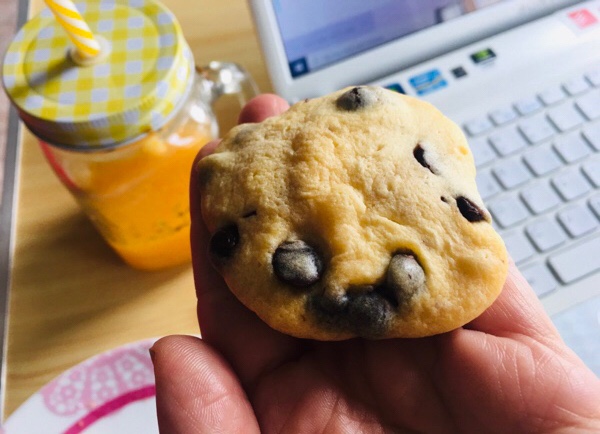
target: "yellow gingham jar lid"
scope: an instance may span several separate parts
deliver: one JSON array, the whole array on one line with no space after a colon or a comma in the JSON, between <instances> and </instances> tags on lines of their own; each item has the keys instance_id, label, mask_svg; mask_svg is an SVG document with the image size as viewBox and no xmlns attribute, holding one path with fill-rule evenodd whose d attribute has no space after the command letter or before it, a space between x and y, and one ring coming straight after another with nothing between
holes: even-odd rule
<instances>
[{"instance_id":1,"label":"yellow gingham jar lid","mask_svg":"<svg viewBox=\"0 0 600 434\"><path fill-rule=\"evenodd\" d=\"M32 132L43 140L56 145L80 149L102 148L115 146L161 128L176 112L191 89L193 74L193 59L176 18L161 4L153 0L93 0L75 4L94 35L101 35L108 43L110 51L100 63L88 66L79 66L72 61L68 53L72 45L66 33L47 8L25 25L14 38L4 58L3 81L7 93L19 111L21 118Z\"/></svg>"}]
</instances>

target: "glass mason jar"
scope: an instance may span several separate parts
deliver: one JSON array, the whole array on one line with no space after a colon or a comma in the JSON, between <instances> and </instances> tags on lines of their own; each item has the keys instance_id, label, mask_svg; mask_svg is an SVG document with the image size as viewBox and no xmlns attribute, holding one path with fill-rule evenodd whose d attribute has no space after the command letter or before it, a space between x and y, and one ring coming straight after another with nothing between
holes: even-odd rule
<instances>
[{"instance_id":1,"label":"glass mason jar","mask_svg":"<svg viewBox=\"0 0 600 434\"><path fill-rule=\"evenodd\" d=\"M148 133L128 143L95 151L84 151L53 145L40 140L41 147L49 163L64 185L69 189L91 221L109 244L128 264L141 269L158 269L190 261L189 232L190 228L189 205L189 177L192 163L201 147L218 136L218 126L212 108L213 103L223 94L238 94L240 106L257 93L255 84L240 66L229 63L212 62L206 67L197 69L191 91L185 102L162 128Z\"/></svg>"},{"instance_id":2,"label":"glass mason jar","mask_svg":"<svg viewBox=\"0 0 600 434\"><path fill-rule=\"evenodd\" d=\"M88 26L105 42L105 52L98 62L79 66L67 54L68 40L47 9L27 23L16 36L5 57L3 77L6 90L28 128L39 138L43 153L57 175L110 246L132 267L153 270L190 262L189 177L193 161L200 148L218 135L218 128L212 105L222 94L238 95L240 106L257 93L256 86L246 71L236 64L212 62L205 68L195 68L191 52L173 15L161 4L152 0L136 0L134 8L128 0L104 0L100 4L82 4L84 19L89 12Z\"/></svg>"}]
</instances>

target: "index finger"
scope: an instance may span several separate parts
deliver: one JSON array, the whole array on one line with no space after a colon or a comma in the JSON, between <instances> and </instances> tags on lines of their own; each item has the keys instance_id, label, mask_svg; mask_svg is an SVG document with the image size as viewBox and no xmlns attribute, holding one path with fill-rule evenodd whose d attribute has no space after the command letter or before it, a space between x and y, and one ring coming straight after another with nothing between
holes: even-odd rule
<instances>
[{"instance_id":1,"label":"index finger","mask_svg":"<svg viewBox=\"0 0 600 434\"><path fill-rule=\"evenodd\" d=\"M499 336L522 335L529 336L537 340L554 339L559 338L559 334L544 309L539 299L511 259L507 279L500 295L492 305L476 319L469 323L468 328Z\"/></svg>"}]
</instances>

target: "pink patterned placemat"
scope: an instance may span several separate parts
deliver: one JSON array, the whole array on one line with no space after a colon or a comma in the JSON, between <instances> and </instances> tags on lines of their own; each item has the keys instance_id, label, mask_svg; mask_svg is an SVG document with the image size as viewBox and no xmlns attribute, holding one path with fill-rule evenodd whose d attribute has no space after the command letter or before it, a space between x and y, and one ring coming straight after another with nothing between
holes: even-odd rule
<instances>
[{"instance_id":1,"label":"pink patterned placemat","mask_svg":"<svg viewBox=\"0 0 600 434\"><path fill-rule=\"evenodd\" d=\"M153 367L148 351L155 339L150 339L129 344L91 358L67 371L42 388L11 415L4 425L4 434L32 434L127 433L158 433L155 404L155 389Z\"/></svg>"}]
</instances>

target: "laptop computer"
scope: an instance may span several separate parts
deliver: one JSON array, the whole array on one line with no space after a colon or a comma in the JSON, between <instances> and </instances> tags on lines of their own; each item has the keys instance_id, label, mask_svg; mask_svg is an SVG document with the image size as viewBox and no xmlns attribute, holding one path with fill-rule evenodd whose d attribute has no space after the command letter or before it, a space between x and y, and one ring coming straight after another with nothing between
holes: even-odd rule
<instances>
[{"instance_id":1,"label":"laptop computer","mask_svg":"<svg viewBox=\"0 0 600 434\"><path fill-rule=\"evenodd\" d=\"M429 101L464 128L476 161L478 187L509 252L542 301L566 341L599 376L600 367L600 0L383 0L367 2L360 0L249 0L272 83L276 92L291 102L320 95L351 85L375 84Z\"/></svg>"}]
</instances>

